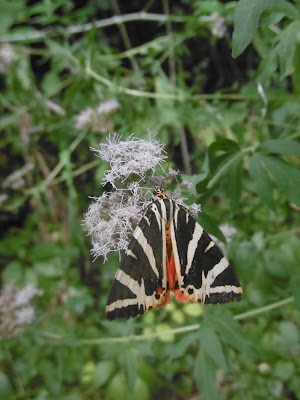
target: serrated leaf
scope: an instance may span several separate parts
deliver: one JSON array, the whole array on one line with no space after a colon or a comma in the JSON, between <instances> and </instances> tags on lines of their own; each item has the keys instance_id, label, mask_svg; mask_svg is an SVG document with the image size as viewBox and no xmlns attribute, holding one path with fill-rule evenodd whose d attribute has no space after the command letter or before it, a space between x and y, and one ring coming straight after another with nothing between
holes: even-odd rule
<instances>
[{"instance_id":1,"label":"serrated leaf","mask_svg":"<svg viewBox=\"0 0 300 400\"><path fill-rule=\"evenodd\" d=\"M211 358L207 356L204 350L204 346L200 345L196 358L194 366L194 377L198 384L200 393L203 400L219 400L220 398L216 386L216 368Z\"/></svg>"},{"instance_id":2,"label":"serrated leaf","mask_svg":"<svg viewBox=\"0 0 300 400\"><path fill-rule=\"evenodd\" d=\"M202 326L199 333L201 346L203 346L204 349L207 354L217 365L226 370L228 366L226 361L221 343L218 337L214 331L208 327L206 326Z\"/></svg>"},{"instance_id":3,"label":"serrated leaf","mask_svg":"<svg viewBox=\"0 0 300 400\"><path fill-rule=\"evenodd\" d=\"M233 21L234 22L233 43L232 57L237 58L246 48L252 40L256 32L261 14L266 10L271 8L274 4L274 0L263 0L265 1L257 0L240 0L237 4L235 9Z\"/></svg>"},{"instance_id":4,"label":"serrated leaf","mask_svg":"<svg viewBox=\"0 0 300 400\"><path fill-rule=\"evenodd\" d=\"M225 237L224 235L212 218L207 214L203 212L200 212L197 218L197 222L203 227L206 232L216 237L221 241L225 243L227 242Z\"/></svg>"},{"instance_id":5,"label":"serrated leaf","mask_svg":"<svg viewBox=\"0 0 300 400\"><path fill-rule=\"evenodd\" d=\"M285 139L276 139L274 140L269 140L264 142L258 146L256 150L259 152L266 153L288 154L293 155L300 155L300 143L291 140Z\"/></svg>"},{"instance_id":6,"label":"serrated leaf","mask_svg":"<svg viewBox=\"0 0 300 400\"><path fill-rule=\"evenodd\" d=\"M214 324L220 335L219 336L222 341L230 345L239 351L253 356L256 353L253 344L246 339L244 334L238 322L233 319L232 317L224 313L218 312L211 315L210 317L213 320Z\"/></svg>"},{"instance_id":7,"label":"serrated leaf","mask_svg":"<svg viewBox=\"0 0 300 400\"><path fill-rule=\"evenodd\" d=\"M280 34L279 38L279 42L276 47L277 52L279 56L279 61L281 76L282 79L287 76L294 72L294 57L296 49L297 41L297 35L300 29L300 21L294 21L287 26Z\"/></svg>"},{"instance_id":8,"label":"serrated leaf","mask_svg":"<svg viewBox=\"0 0 300 400\"><path fill-rule=\"evenodd\" d=\"M275 205L273 195L273 188L272 181L260 155L256 153L251 158L249 164L249 173L254 182L256 192L269 207L273 210L275 209Z\"/></svg>"}]
</instances>

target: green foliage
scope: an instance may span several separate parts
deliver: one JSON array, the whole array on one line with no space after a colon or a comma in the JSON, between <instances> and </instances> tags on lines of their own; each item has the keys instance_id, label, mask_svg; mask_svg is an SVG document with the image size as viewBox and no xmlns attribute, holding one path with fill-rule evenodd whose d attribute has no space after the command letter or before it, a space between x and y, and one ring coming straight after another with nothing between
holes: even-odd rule
<instances>
[{"instance_id":1,"label":"green foliage","mask_svg":"<svg viewBox=\"0 0 300 400\"><path fill-rule=\"evenodd\" d=\"M274 0L267 0L262 2L259 0L254 0L250 2L246 0L239 0L235 8L234 19L233 45L233 49L232 53L233 57L238 57L252 41L258 27L260 17L263 12L270 9L274 6Z\"/></svg>"},{"instance_id":2,"label":"green foliage","mask_svg":"<svg viewBox=\"0 0 300 400\"><path fill-rule=\"evenodd\" d=\"M300 143L299 95L300 91L300 2L283 0L193 1L170 2L170 18L160 20L166 11L159 2L149 3L150 21L139 13L132 22L126 14L143 11L138 1L128 5L120 3L123 25L111 17L119 13L114 2L79 2L58 0L34 2L0 0L0 129L1 167L0 214L2 230L0 246L2 287L13 282L19 289L29 282L45 293L32 301L37 320L1 342L0 361L0 399L105 399L200 398L207 399L300 399L300 323L300 256L299 233L300 181L299 165ZM90 152L111 132L118 132L125 139L134 131L137 137L146 138L148 128L166 147L171 167L182 170L181 179L189 180L194 186L183 194L189 201L203 204L198 220L207 231L226 244L226 236L217 226L226 223L238 231L227 243L226 252L242 284L244 292L242 302L218 306L185 305L172 302L165 309L153 311L136 320L108 322L105 318L105 305L111 282L119 264L119 258L113 255L105 263L99 259L92 263L89 241L81 224L93 196L101 195L101 184L107 165ZM99 103L116 98L121 107L108 115L96 113ZM272 309L272 304L285 299L284 306ZM260 82L264 94L256 88Z\"/></svg>"}]
</instances>

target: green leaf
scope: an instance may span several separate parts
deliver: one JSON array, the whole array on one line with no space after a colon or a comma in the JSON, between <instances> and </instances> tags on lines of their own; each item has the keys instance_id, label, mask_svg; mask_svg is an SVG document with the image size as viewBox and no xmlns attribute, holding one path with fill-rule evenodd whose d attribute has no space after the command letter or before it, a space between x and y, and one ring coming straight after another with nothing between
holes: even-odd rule
<instances>
[{"instance_id":1,"label":"green leaf","mask_svg":"<svg viewBox=\"0 0 300 400\"><path fill-rule=\"evenodd\" d=\"M261 14L266 10L271 8L274 4L274 0L250 0L240 0L237 4L235 10L233 22L234 22L233 43L232 57L237 58L246 48L252 40L256 32Z\"/></svg>"},{"instance_id":2,"label":"green leaf","mask_svg":"<svg viewBox=\"0 0 300 400\"><path fill-rule=\"evenodd\" d=\"M212 143L210 146L208 151L210 155L213 155L214 153L221 152L227 152L231 153L235 152L240 151L240 147L237 142L230 139L222 138L224 139L219 139Z\"/></svg>"},{"instance_id":3,"label":"green leaf","mask_svg":"<svg viewBox=\"0 0 300 400\"><path fill-rule=\"evenodd\" d=\"M231 164L228 170L228 176L229 180L228 184L227 193L231 201L231 209L232 213L236 213L235 212L238 208L241 196L242 182L242 162L241 158L239 158Z\"/></svg>"},{"instance_id":4,"label":"green leaf","mask_svg":"<svg viewBox=\"0 0 300 400\"><path fill-rule=\"evenodd\" d=\"M192 185L191 190L190 188L189 193L190 195L199 196L197 195L201 192L197 189L199 188L203 188L203 192L206 188L206 186L209 178L207 173L202 173L195 175L195 174L191 176L187 175L182 175L182 180L190 182Z\"/></svg>"},{"instance_id":5,"label":"green leaf","mask_svg":"<svg viewBox=\"0 0 300 400\"><path fill-rule=\"evenodd\" d=\"M256 153L251 157L249 167L249 172L255 184L257 192L261 197L269 206L274 208L274 203L272 195L272 180L291 202L297 204L295 205L300 206L300 171L278 158Z\"/></svg>"},{"instance_id":6,"label":"green leaf","mask_svg":"<svg viewBox=\"0 0 300 400\"><path fill-rule=\"evenodd\" d=\"M44 92L46 96L51 96L51 94L54 88L58 86L60 83L61 82L58 75L55 71L50 71L43 77L42 86L43 92Z\"/></svg>"},{"instance_id":7,"label":"green leaf","mask_svg":"<svg viewBox=\"0 0 300 400\"><path fill-rule=\"evenodd\" d=\"M254 182L256 192L269 207L273 210L275 210L275 205L273 195L273 187L271 179L269 173L266 168L259 154L254 154L251 158L249 164L249 173Z\"/></svg>"},{"instance_id":8,"label":"green leaf","mask_svg":"<svg viewBox=\"0 0 300 400\"><path fill-rule=\"evenodd\" d=\"M291 140L285 139L277 139L275 140L269 140L264 142L255 149L259 152L266 153L288 154L293 155L300 155L300 143Z\"/></svg>"},{"instance_id":9,"label":"green leaf","mask_svg":"<svg viewBox=\"0 0 300 400\"><path fill-rule=\"evenodd\" d=\"M0 371L0 400L5 399L9 400L13 394L13 389L9 378L7 375Z\"/></svg>"},{"instance_id":10,"label":"green leaf","mask_svg":"<svg viewBox=\"0 0 300 400\"><path fill-rule=\"evenodd\" d=\"M218 337L214 331L208 327L203 325L200 329L200 342L208 356L212 357L211 358L217 365L226 370L228 367L224 354L222 346L220 341Z\"/></svg>"},{"instance_id":11,"label":"green leaf","mask_svg":"<svg viewBox=\"0 0 300 400\"><path fill-rule=\"evenodd\" d=\"M275 0L274 5L273 9L272 7L272 11L274 10L275 12L284 14L287 17L296 19L300 17L300 13L298 9L292 4L291 3L286 1L287 0Z\"/></svg>"},{"instance_id":12,"label":"green leaf","mask_svg":"<svg viewBox=\"0 0 300 400\"><path fill-rule=\"evenodd\" d=\"M203 212L199 213L199 214L197 218L197 222L204 228L204 230L218 238L221 241L225 243L227 242L225 237L221 230L218 227L214 220L207 214Z\"/></svg>"},{"instance_id":13,"label":"green leaf","mask_svg":"<svg viewBox=\"0 0 300 400\"><path fill-rule=\"evenodd\" d=\"M238 322L236 321L229 315L219 311L209 316L213 321L214 325L218 331L220 335L220 339L224 342L230 345L239 351L248 354L252 356L256 354L255 348L252 343L247 340L244 333L241 328Z\"/></svg>"},{"instance_id":14,"label":"green leaf","mask_svg":"<svg viewBox=\"0 0 300 400\"><path fill-rule=\"evenodd\" d=\"M128 388L129 392L133 392L135 387L137 376L137 368L136 355L131 347L128 349L122 352L122 354L120 358L120 362L123 368L123 371L125 375L126 384Z\"/></svg>"},{"instance_id":15,"label":"green leaf","mask_svg":"<svg viewBox=\"0 0 300 400\"><path fill-rule=\"evenodd\" d=\"M295 302L298 309L300 312L300 270L299 272L295 272L291 277L291 282L290 284L293 296L294 296Z\"/></svg>"},{"instance_id":16,"label":"green leaf","mask_svg":"<svg viewBox=\"0 0 300 400\"><path fill-rule=\"evenodd\" d=\"M184 335L176 344L176 345L170 354L169 358L169 362L175 359L183 357L186 353L189 347L196 343L197 341L198 336L198 332L192 332L192 333Z\"/></svg>"},{"instance_id":17,"label":"green leaf","mask_svg":"<svg viewBox=\"0 0 300 400\"><path fill-rule=\"evenodd\" d=\"M229 139L219 139L211 144L208 150L208 155L210 171L214 171L217 167L219 167L222 161L223 161L231 155L240 151L240 147L237 142L234 141Z\"/></svg>"},{"instance_id":18,"label":"green leaf","mask_svg":"<svg viewBox=\"0 0 300 400\"><path fill-rule=\"evenodd\" d=\"M286 381L290 379L295 373L295 367L293 363L289 361L278 361L275 366L274 369L273 374L282 381Z\"/></svg>"},{"instance_id":19,"label":"green leaf","mask_svg":"<svg viewBox=\"0 0 300 400\"><path fill-rule=\"evenodd\" d=\"M195 379L198 383L200 393L203 400L219 400L220 398L216 386L216 368L211 358L207 356L204 349L206 345L200 345L196 358L194 366L194 375Z\"/></svg>"},{"instance_id":20,"label":"green leaf","mask_svg":"<svg viewBox=\"0 0 300 400\"><path fill-rule=\"evenodd\" d=\"M276 47L277 52L279 56L279 62L281 75L281 79L293 73L294 71L294 57L296 49L297 41L297 36L300 29L300 21L294 21L287 26L280 34L279 38L279 42Z\"/></svg>"},{"instance_id":21,"label":"green leaf","mask_svg":"<svg viewBox=\"0 0 300 400\"><path fill-rule=\"evenodd\" d=\"M105 360L107 361L102 361L97 364L94 369L93 374L92 381L93 387L99 388L108 382L108 381L112 374L114 370L114 363L109 360Z\"/></svg>"},{"instance_id":22,"label":"green leaf","mask_svg":"<svg viewBox=\"0 0 300 400\"><path fill-rule=\"evenodd\" d=\"M274 181L279 188L285 195L288 199L290 201L300 207L300 171L297 169L291 166L282 160L278 158L263 155L259 155L267 169L272 176Z\"/></svg>"},{"instance_id":23,"label":"green leaf","mask_svg":"<svg viewBox=\"0 0 300 400\"><path fill-rule=\"evenodd\" d=\"M289 321L282 321L278 323L277 327L264 333L263 337L261 339L261 344L263 351L264 351L278 355L282 358L289 360L293 357L295 357L295 348L299 348L299 330L298 326L294 323Z\"/></svg>"},{"instance_id":24,"label":"green leaf","mask_svg":"<svg viewBox=\"0 0 300 400\"><path fill-rule=\"evenodd\" d=\"M150 400L150 395L149 388L143 380L138 377L136 383L134 390L130 391L127 388L124 376L122 373L118 373L110 380L107 387L105 399L110 400L120 400L118 399L127 400Z\"/></svg>"},{"instance_id":25,"label":"green leaf","mask_svg":"<svg viewBox=\"0 0 300 400\"><path fill-rule=\"evenodd\" d=\"M276 24L281 21L282 18L287 17L293 19L298 19L299 17L299 11L294 5L290 3L285 0L275 0L274 5L271 10L266 12L261 18L260 23L261 26L268 26L274 24Z\"/></svg>"}]
</instances>

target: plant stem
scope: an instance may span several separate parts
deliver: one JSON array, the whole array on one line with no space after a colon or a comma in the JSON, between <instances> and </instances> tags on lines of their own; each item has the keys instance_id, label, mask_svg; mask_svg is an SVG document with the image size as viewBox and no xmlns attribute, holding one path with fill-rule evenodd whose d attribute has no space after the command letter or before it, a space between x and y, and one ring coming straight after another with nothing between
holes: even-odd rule
<instances>
[{"instance_id":1,"label":"plant stem","mask_svg":"<svg viewBox=\"0 0 300 400\"><path fill-rule=\"evenodd\" d=\"M179 93L161 93L149 92L126 88L119 85L117 86L109 80L100 75L93 70L88 66L87 66L85 70L88 75L110 88L115 89L115 91L120 93L137 97L140 97L156 99L171 100L183 101L190 100L229 100L236 101L256 99L258 97L255 95L250 95L228 94L222 94L218 93L214 94L205 94L191 95Z\"/></svg>"},{"instance_id":2,"label":"plant stem","mask_svg":"<svg viewBox=\"0 0 300 400\"><path fill-rule=\"evenodd\" d=\"M118 343L125 343L133 341L140 341L158 338L164 336L180 334L188 332L196 331L200 328L200 324L195 324L188 326L156 332L148 334L137 335L133 335L118 337L106 338L84 339L79 340L74 343L70 344L67 339L64 342L64 338L60 335L53 333L47 332L43 332L43 336L51 341L55 345L81 346L84 345L98 345ZM294 297L289 297L285 299L253 310L252 310L233 316L234 320L241 320L256 316L260 314L268 312L272 310L286 305L294 301Z\"/></svg>"},{"instance_id":3,"label":"plant stem","mask_svg":"<svg viewBox=\"0 0 300 400\"><path fill-rule=\"evenodd\" d=\"M233 319L240 320L255 316L280 307L288 304L294 301L294 297L290 297L283 300L270 304L266 306L262 307L239 314L233 317L235 318Z\"/></svg>"},{"instance_id":4,"label":"plant stem","mask_svg":"<svg viewBox=\"0 0 300 400\"><path fill-rule=\"evenodd\" d=\"M6 36L0 38L0 43L23 41L21 42L28 41L37 40L46 37L56 36L61 34L70 35L91 30L95 28L104 28L113 25L120 25L132 21L150 21L165 22L171 19L173 21L180 22L184 22L187 18L183 16L167 16L162 14L139 12L121 15L117 15L104 19L93 22L80 25L76 25L70 26L66 28L58 28L60 27L50 28L48 27L42 30L33 32Z\"/></svg>"}]
</instances>

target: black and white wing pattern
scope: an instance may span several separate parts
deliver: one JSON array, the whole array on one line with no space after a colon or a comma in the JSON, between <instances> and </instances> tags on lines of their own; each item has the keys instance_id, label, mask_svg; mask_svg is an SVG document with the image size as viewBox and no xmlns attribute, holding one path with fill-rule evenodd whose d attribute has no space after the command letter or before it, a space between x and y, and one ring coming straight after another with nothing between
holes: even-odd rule
<instances>
[{"instance_id":1,"label":"black and white wing pattern","mask_svg":"<svg viewBox=\"0 0 300 400\"><path fill-rule=\"evenodd\" d=\"M242 291L240 283L228 261L214 242L210 237L188 212L181 206L175 204L175 210L171 225L171 235L174 258L178 281L179 290L186 300L190 302L199 302L205 304L216 304L229 302L241 299Z\"/></svg>"},{"instance_id":2,"label":"black and white wing pattern","mask_svg":"<svg viewBox=\"0 0 300 400\"><path fill-rule=\"evenodd\" d=\"M170 291L174 291L176 300L184 302L197 302L205 304L219 304L241 299L242 291L239 281L228 261L210 237L188 212L185 208L170 199L162 192L158 192L154 198L153 203L149 206L137 227L121 264L115 276L107 303L106 311L108 319L127 318L138 316L151 309L165 306L170 300Z\"/></svg>"},{"instance_id":3,"label":"black and white wing pattern","mask_svg":"<svg viewBox=\"0 0 300 400\"><path fill-rule=\"evenodd\" d=\"M108 299L106 309L107 317L110 321L116 318L128 318L140 315L153 308L162 307L167 286L166 275L166 259L165 255L166 249L165 232L165 219L162 218L155 201L148 209L137 226L121 264L115 276Z\"/></svg>"}]
</instances>

